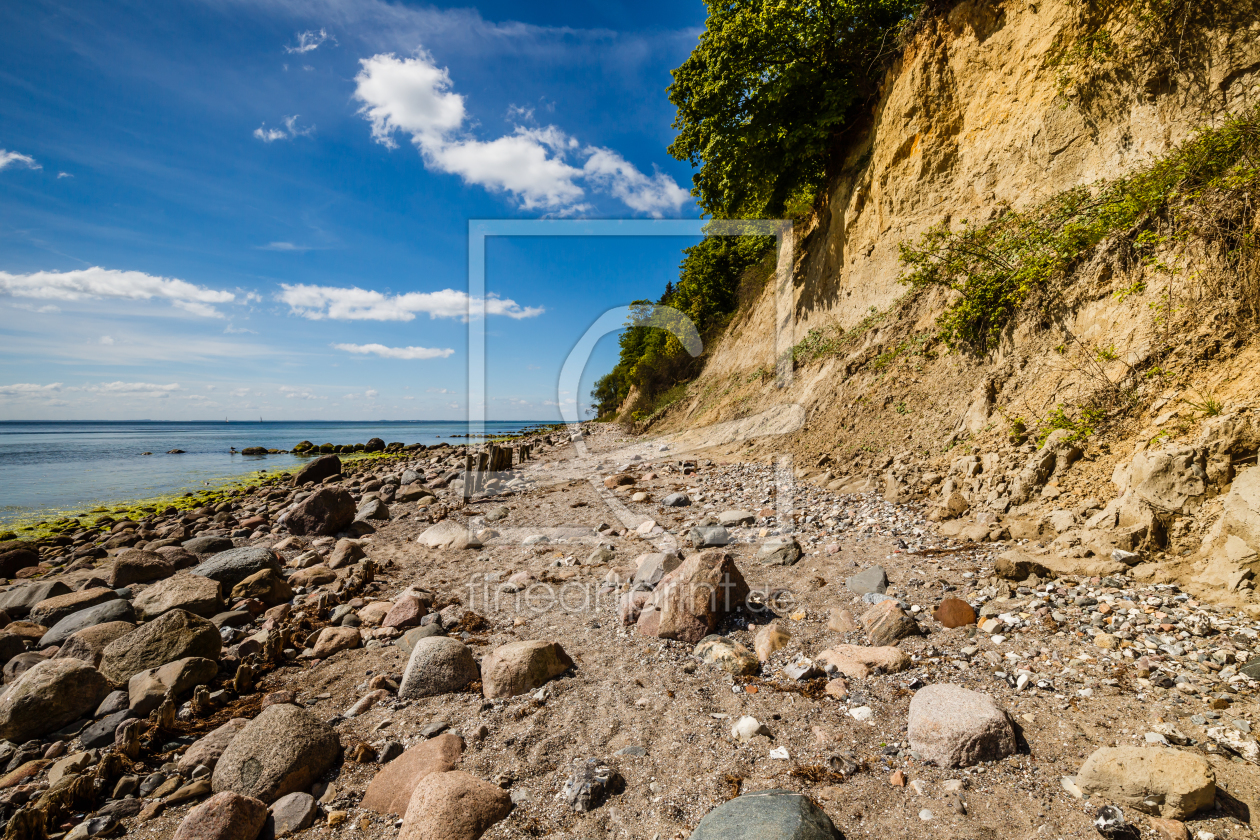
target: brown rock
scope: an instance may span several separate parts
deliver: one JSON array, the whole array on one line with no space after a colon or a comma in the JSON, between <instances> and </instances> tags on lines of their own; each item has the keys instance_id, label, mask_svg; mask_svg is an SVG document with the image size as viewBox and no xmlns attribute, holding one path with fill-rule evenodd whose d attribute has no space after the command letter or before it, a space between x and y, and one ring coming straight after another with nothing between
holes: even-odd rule
<instances>
[{"instance_id":1,"label":"brown rock","mask_svg":"<svg viewBox=\"0 0 1260 840\"><path fill-rule=\"evenodd\" d=\"M3 632L17 637L25 641L36 643L47 633L48 628L41 624L31 621L22 620L8 623L4 628Z\"/></svg>"},{"instance_id":2,"label":"brown rock","mask_svg":"<svg viewBox=\"0 0 1260 840\"><path fill-rule=\"evenodd\" d=\"M269 607L286 602L293 598L293 588L279 573L272 569L264 569L249 576L234 586L231 592L232 602L248 599L256 599Z\"/></svg>"},{"instance_id":3,"label":"brown rock","mask_svg":"<svg viewBox=\"0 0 1260 840\"><path fill-rule=\"evenodd\" d=\"M222 754L236 734L247 725L248 720L235 717L194 742L178 760L178 771L188 777L197 766L202 765L213 770Z\"/></svg>"},{"instance_id":4,"label":"brown rock","mask_svg":"<svg viewBox=\"0 0 1260 840\"><path fill-rule=\"evenodd\" d=\"M845 633L856 632L858 627L853 615L849 610L838 607L832 607L829 612L828 629L836 632Z\"/></svg>"},{"instance_id":5,"label":"brown rock","mask_svg":"<svg viewBox=\"0 0 1260 840\"><path fill-rule=\"evenodd\" d=\"M418 625L422 619L431 609L431 602L426 602L416 595L412 594L406 594L399 597L385 616L381 623L383 627L393 627L401 630Z\"/></svg>"},{"instance_id":6,"label":"brown rock","mask_svg":"<svg viewBox=\"0 0 1260 840\"><path fill-rule=\"evenodd\" d=\"M311 657L317 659L325 659L343 650L357 648L361 642L361 635L358 628L342 626L330 626L322 629L319 633L310 652Z\"/></svg>"},{"instance_id":7,"label":"brown rock","mask_svg":"<svg viewBox=\"0 0 1260 840\"><path fill-rule=\"evenodd\" d=\"M95 667L99 666L104 649L115 640L135 629L135 625L125 621L113 621L82 629L71 635L59 649L54 658L75 658L88 663Z\"/></svg>"},{"instance_id":8,"label":"brown rock","mask_svg":"<svg viewBox=\"0 0 1260 840\"><path fill-rule=\"evenodd\" d=\"M119 597L111 588L97 587L52 597L38 603L30 611L30 621L50 628L63 618L79 611Z\"/></svg>"},{"instance_id":9,"label":"brown rock","mask_svg":"<svg viewBox=\"0 0 1260 840\"><path fill-rule=\"evenodd\" d=\"M296 572L290 576L289 581L292 585L308 588L332 582L337 579L336 573L324 565L320 564Z\"/></svg>"},{"instance_id":10,"label":"brown rock","mask_svg":"<svg viewBox=\"0 0 1260 840\"><path fill-rule=\"evenodd\" d=\"M890 784L897 787L905 787L907 783L906 777L903 771L897 770L892 773L889 779Z\"/></svg>"},{"instance_id":11,"label":"brown rock","mask_svg":"<svg viewBox=\"0 0 1260 840\"><path fill-rule=\"evenodd\" d=\"M622 486L628 486L636 484L636 479L632 476L624 473L606 477L604 480L605 487L611 489Z\"/></svg>"},{"instance_id":12,"label":"brown rock","mask_svg":"<svg viewBox=\"0 0 1260 840\"><path fill-rule=\"evenodd\" d=\"M133 599L133 605L139 618L150 621L173 609L181 609L204 618L210 618L223 611L224 606L221 595L222 587L218 581L200 575L180 573L151 585Z\"/></svg>"},{"instance_id":13,"label":"brown rock","mask_svg":"<svg viewBox=\"0 0 1260 840\"><path fill-rule=\"evenodd\" d=\"M1016 753L1015 731L1004 711L987 695L952 684L934 684L918 690L910 702L907 733L910 744L924 759L934 761L941 767L970 766L982 761L997 760Z\"/></svg>"},{"instance_id":14,"label":"brown rock","mask_svg":"<svg viewBox=\"0 0 1260 840\"><path fill-rule=\"evenodd\" d=\"M421 780L432 773L443 773L454 769L460 760L464 744L458 735L448 733L414 745L381 769L369 785L361 803L362 807L384 814L404 815L414 791Z\"/></svg>"},{"instance_id":15,"label":"brown rock","mask_svg":"<svg viewBox=\"0 0 1260 840\"><path fill-rule=\"evenodd\" d=\"M138 549L131 549L118 554L112 566L109 581L110 587L117 589L137 583L146 583L168 577L175 573L175 568L171 562L157 553Z\"/></svg>"},{"instance_id":16,"label":"brown rock","mask_svg":"<svg viewBox=\"0 0 1260 840\"><path fill-rule=\"evenodd\" d=\"M266 804L254 798L231 792L222 792L212 796L204 802L191 809L174 833L173 840L255 840L263 828L268 812Z\"/></svg>"},{"instance_id":17,"label":"brown rock","mask_svg":"<svg viewBox=\"0 0 1260 840\"><path fill-rule=\"evenodd\" d=\"M119 684L126 683L135 673L188 657L199 657L217 661L221 652L222 640L216 627L208 621L183 610L175 609L111 642L102 653L100 668L102 673L112 681Z\"/></svg>"},{"instance_id":18,"label":"brown rock","mask_svg":"<svg viewBox=\"0 0 1260 840\"><path fill-rule=\"evenodd\" d=\"M431 773L418 783L406 810L397 840L477 840L493 825L506 817L512 809L511 798L505 790L461 771L452 771L441 773Z\"/></svg>"},{"instance_id":19,"label":"brown rock","mask_svg":"<svg viewBox=\"0 0 1260 840\"><path fill-rule=\"evenodd\" d=\"M1178 820L1152 817L1149 821L1151 829L1159 840L1190 840L1189 831L1184 823Z\"/></svg>"},{"instance_id":20,"label":"brown rock","mask_svg":"<svg viewBox=\"0 0 1260 840\"><path fill-rule=\"evenodd\" d=\"M758 630L754 638L754 651L761 662L767 661L773 653L785 647L791 638L790 634L778 626L777 622L771 622Z\"/></svg>"},{"instance_id":21,"label":"brown rock","mask_svg":"<svg viewBox=\"0 0 1260 840\"><path fill-rule=\"evenodd\" d=\"M825 691L828 695L841 700L847 699L849 695L847 684L844 679L840 678L829 680L825 687Z\"/></svg>"},{"instance_id":22,"label":"brown rock","mask_svg":"<svg viewBox=\"0 0 1260 840\"><path fill-rule=\"evenodd\" d=\"M966 602L956 598L944 598L934 613L932 617L946 628L955 628L975 624L977 619L974 609Z\"/></svg>"},{"instance_id":23,"label":"brown rock","mask_svg":"<svg viewBox=\"0 0 1260 840\"><path fill-rule=\"evenodd\" d=\"M285 516L284 523L292 533L301 536L330 536L344 530L353 522L356 510L353 498L343 489L332 487L321 487L300 503Z\"/></svg>"},{"instance_id":24,"label":"brown rock","mask_svg":"<svg viewBox=\"0 0 1260 840\"><path fill-rule=\"evenodd\" d=\"M1092 753L1077 773L1075 780L1081 791L1121 805L1161 817L1180 820L1213 805L1216 793L1215 776L1211 767L1202 756L1192 752L1158 747L1136 747L1103 747Z\"/></svg>"},{"instance_id":25,"label":"brown rock","mask_svg":"<svg viewBox=\"0 0 1260 840\"><path fill-rule=\"evenodd\" d=\"M88 664L76 659L49 659L39 663L23 674L0 695L0 737L20 743L58 729L92 712L109 691L109 686L103 676Z\"/></svg>"},{"instance_id":26,"label":"brown rock","mask_svg":"<svg viewBox=\"0 0 1260 840\"><path fill-rule=\"evenodd\" d=\"M337 542L327 561L328 567L335 570L358 562L368 556L361 544L356 540L344 538Z\"/></svg>"},{"instance_id":27,"label":"brown rock","mask_svg":"<svg viewBox=\"0 0 1260 840\"><path fill-rule=\"evenodd\" d=\"M918 634L918 627L914 620L903 612L895 600L889 599L879 603L863 614L859 619L866 631L871 645L877 647L895 644L899 639Z\"/></svg>"},{"instance_id":28,"label":"brown rock","mask_svg":"<svg viewBox=\"0 0 1260 840\"><path fill-rule=\"evenodd\" d=\"M484 658L481 667L483 693L486 698L511 697L532 691L571 668L574 663L558 643L534 640L510 643L497 648Z\"/></svg>"},{"instance_id":29,"label":"brown rock","mask_svg":"<svg viewBox=\"0 0 1260 840\"><path fill-rule=\"evenodd\" d=\"M637 628L640 634L695 643L712 633L721 619L745 603L749 589L731 554L720 549L695 553L663 578L639 618Z\"/></svg>"},{"instance_id":30,"label":"brown rock","mask_svg":"<svg viewBox=\"0 0 1260 840\"><path fill-rule=\"evenodd\" d=\"M199 563L197 556L181 546L173 545L164 546L154 549L155 553L167 560L177 570L181 570L191 568Z\"/></svg>"},{"instance_id":31,"label":"brown rock","mask_svg":"<svg viewBox=\"0 0 1260 840\"><path fill-rule=\"evenodd\" d=\"M239 732L224 751L211 777L215 791L234 791L269 803L286 794L306 789L341 758L341 747L336 731L326 723L305 710L291 705L275 705L265 709Z\"/></svg>"},{"instance_id":32,"label":"brown rock","mask_svg":"<svg viewBox=\"0 0 1260 840\"><path fill-rule=\"evenodd\" d=\"M12 771L0 778L0 791L22 784L39 775L53 761L49 759L35 759L24 763Z\"/></svg>"},{"instance_id":33,"label":"brown rock","mask_svg":"<svg viewBox=\"0 0 1260 840\"><path fill-rule=\"evenodd\" d=\"M894 673L907 669L911 663L910 657L903 651L896 647L868 647L853 645L838 645L819 654L817 660L824 665L835 665L842 675L858 679L866 678L875 669L879 669L886 673Z\"/></svg>"},{"instance_id":34,"label":"brown rock","mask_svg":"<svg viewBox=\"0 0 1260 840\"><path fill-rule=\"evenodd\" d=\"M279 690L267 693L261 701L261 709L265 709L274 705L283 704L296 705L296 692L289 690Z\"/></svg>"}]
</instances>

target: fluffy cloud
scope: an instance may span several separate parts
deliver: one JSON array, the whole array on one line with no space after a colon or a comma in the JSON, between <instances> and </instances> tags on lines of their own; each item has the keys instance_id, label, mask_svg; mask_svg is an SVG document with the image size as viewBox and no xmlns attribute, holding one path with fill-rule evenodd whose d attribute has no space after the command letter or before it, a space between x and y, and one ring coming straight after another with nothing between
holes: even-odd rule
<instances>
[{"instance_id":1,"label":"fluffy cloud","mask_svg":"<svg viewBox=\"0 0 1260 840\"><path fill-rule=\"evenodd\" d=\"M252 133L254 137L266 143L270 143L279 140L287 140L302 136L308 136L314 132L315 126L301 127L297 126L296 122L299 115L285 116L282 120L284 129L274 128L267 129L265 122Z\"/></svg>"},{"instance_id":2,"label":"fluffy cloud","mask_svg":"<svg viewBox=\"0 0 1260 840\"><path fill-rule=\"evenodd\" d=\"M449 348L442 349L411 346L394 348L378 344L335 344L331 345L336 349L355 354L365 355L372 354L385 358L407 360L416 360L440 358L446 358L452 355L455 351Z\"/></svg>"},{"instance_id":3,"label":"fluffy cloud","mask_svg":"<svg viewBox=\"0 0 1260 840\"><path fill-rule=\"evenodd\" d=\"M302 54L316 50L327 41L331 41L335 44L336 40L329 35L323 27L317 31L311 30L297 33L297 46L285 46L286 53L295 54Z\"/></svg>"},{"instance_id":4,"label":"fluffy cloud","mask_svg":"<svg viewBox=\"0 0 1260 840\"><path fill-rule=\"evenodd\" d=\"M0 396L17 398L37 396L46 396L58 392L62 389L62 383L53 383L46 385L23 383L8 385L0 385Z\"/></svg>"},{"instance_id":5,"label":"fluffy cloud","mask_svg":"<svg viewBox=\"0 0 1260 840\"><path fill-rule=\"evenodd\" d=\"M289 306L291 313L310 319L397 321L412 321L418 313L428 314L432 318L468 318L471 304L476 303L466 292L449 289L436 292L415 292L392 296L371 290L298 284L283 284L278 299ZM543 307L523 307L512 300L490 295L484 300L486 313L520 319L534 317L544 312Z\"/></svg>"},{"instance_id":6,"label":"fluffy cloud","mask_svg":"<svg viewBox=\"0 0 1260 840\"><path fill-rule=\"evenodd\" d=\"M234 293L210 289L181 280L150 275L140 272L92 268L62 272L50 271L16 274L0 271L0 294L45 300L74 301L89 299L139 300L162 299L190 313L207 317L223 317L212 305L232 302L235 298Z\"/></svg>"},{"instance_id":7,"label":"fluffy cloud","mask_svg":"<svg viewBox=\"0 0 1260 840\"><path fill-rule=\"evenodd\" d=\"M387 147L396 148L395 133L409 134L430 169L460 176L467 183L514 195L524 209L571 213L589 210L580 181L615 196L633 210L656 217L679 210L690 196L663 173L646 176L613 150L582 145L557 127L530 128L517 125L513 133L488 141L470 137L464 129L467 118L464 96L453 92L448 70L438 67L429 54L421 50L414 57L401 59L393 54L379 54L362 60L354 97L363 104L359 112L371 124L373 138ZM509 115L526 117L524 110L513 110Z\"/></svg>"},{"instance_id":8,"label":"fluffy cloud","mask_svg":"<svg viewBox=\"0 0 1260 840\"><path fill-rule=\"evenodd\" d=\"M41 169L42 167L33 157L23 154L17 152L0 149L0 171L12 165L21 166L32 169Z\"/></svg>"}]
</instances>

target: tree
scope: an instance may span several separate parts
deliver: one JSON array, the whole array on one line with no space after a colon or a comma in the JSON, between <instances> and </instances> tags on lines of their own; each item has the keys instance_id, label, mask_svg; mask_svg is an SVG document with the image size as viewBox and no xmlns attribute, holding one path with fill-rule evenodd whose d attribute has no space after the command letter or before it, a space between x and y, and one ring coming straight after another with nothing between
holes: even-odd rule
<instances>
[{"instance_id":1,"label":"tree","mask_svg":"<svg viewBox=\"0 0 1260 840\"><path fill-rule=\"evenodd\" d=\"M895 32L919 5L918 0L707 0L708 19L699 44L674 75L668 94L678 113L673 127L680 132L668 150L674 157L698 167L692 191L703 209L715 218L780 218L791 204L813 200L825 183L843 131L852 122L858 107L876 93L884 59L891 56Z\"/></svg>"}]
</instances>

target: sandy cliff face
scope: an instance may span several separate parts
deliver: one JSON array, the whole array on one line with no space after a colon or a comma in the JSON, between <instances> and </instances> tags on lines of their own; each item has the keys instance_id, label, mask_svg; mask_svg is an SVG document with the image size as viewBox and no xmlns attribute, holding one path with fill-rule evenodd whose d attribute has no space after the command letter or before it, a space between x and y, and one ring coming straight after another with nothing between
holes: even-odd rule
<instances>
[{"instance_id":1,"label":"sandy cliff face","mask_svg":"<svg viewBox=\"0 0 1260 840\"><path fill-rule=\"evenodd\" d=\"M830 189L827 205L805 237L795 280L795 341L813 327L833 323L850 330L875 307L882 310L906 291L900 283L899 242L913 240L936 223L984 222L1005 207L1024 207L1065 189L1118 175L1167 151L1201 125L1260 100L1260 15L1254 2L1243 2L1215 12L1169 55L1134 57L1135 67L1072 61L1071 48L1082 35L1104 29L1113 33L1116 54L1137 56L1145 36L1129 13L1090 17L1076 3L1051 2L964 2L922 28L890 71L867 128L849 152L844 171ZM773 360L773 299L768 293L756 311L747 314L712 356L705 378L756 368Z\"/></svg>"}]
</instances>

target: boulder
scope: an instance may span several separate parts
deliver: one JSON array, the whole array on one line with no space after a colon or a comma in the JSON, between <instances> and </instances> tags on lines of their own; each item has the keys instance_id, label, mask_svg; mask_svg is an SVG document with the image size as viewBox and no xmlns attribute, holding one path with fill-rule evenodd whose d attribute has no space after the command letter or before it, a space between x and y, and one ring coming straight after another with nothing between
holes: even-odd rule
<instances>
[{"instance_id":1,"label":"boulder","mask_svg":"<svg viewBox=\"0 0 1260 840\"><path fill-rule=\"evenodd\" d=\"M311 483L319 483L329 477L341 474L342 466L340 459L335 455L324 455L309 463L295 474L292 483L295 487Z\"/></svg>"},{"instance_id":2,"label":"boulder","mask_svg":"<svg viewBox=\"0 0 1260 840\"><path fill-rule=\"evenodd\" d=\"M1160 510L1171 513L1194 513L1206 498L1209 490L1205 455L1194 447L1175 445L1152 451L1137 452L1128 467L1117 470L1113 478L1119 486L1122 495L1130 491L1143 501Z\"/></svg>"},{"instance_id":3,"label":"boulder","mask_svg":"<svg viewBox=\"0 0 1260 840\"><path fill-rule=\"evenodd\" d=\"M980 762L1004 758L1015 753L1017 744L1014 730L1004 711L989 696L953 684L936 684L920 689L910 701L908 724L908 738L912 748L925 760L935 761L940 767L970 766Z\"/></svg>"},{"instance_id":4,"label":"boulder","mask_svg":"<svg viewBox=\"0 0 1260 840\"><path fill-rule=\"evenodd\" d=\"M347 538L339 539L325 564L331 569L337 569L354 564L366 558L367 554L359 541Z\"/></svg>"},{"instance_id":5,"label":"boulder","mask_svg":"<svg viewBox=\"0 0 1260 840\"><path fill-rule=\"evenodd\" d=\"M636 571L631 581L632 588L655 588L667 573L671 572L681 564L681 559L675 551L666 553L652 553L640 555L636 560Z\"/></svg>"},{"instance_id":6,"label":"boulder","mask_svg":"<svg viewBox=\"0 0 1260 840\"><path fill-rule=\"evenodd\" d=\"M118 555L112 565L109 580L110 586L115 589L127 587L137 583L146 583L168 577L175 573L175 568L171 562L157 553L144 550L130 549Z\"/></svg>"},{"instance_id":7,"label":"boulder","mask_svg":"<svg viewBox=\"0 0 1260 840\"><path fill-rule=\"evenodd\" d=\"M341 747L337 734L330 726L303 709L284 703L267 707L236 734L222 754L212 775L212 787L216 792L231 791L270 803L287 794L306 790L341 758Z\"/></svg>"},{"instance_id":8,"label":"boulder","mask_svg":"<svg viewBox=\"0 0 1260 840\"><path fill-rule=\"evenodd\" d=\"M419 625L422 618L430 612L432 605L432 601L421 597L413 593L405 593L397 598L383 617L380 626L396 628L402 630Z\"/></svg>"},{"instance_id":9,"label":"boulder","mask_svg":"<svg viewBox=\"0 0 1260 840\"><path fill-rule=\"evenodd\" d=\"M62 645L68 638L82 630L102 624L116 622L132 623L135 619L135 613L131 603L121 599L114 599L71 614L62 619L42 636L38 643L38 647L43 648Z\"/></svg>"},{"instance_id":10,"label":"boulder","mask_svg":"<svg viewBox=\"0 0 1260 840\"><path fill-rule=\"evenodd\" d=\"M157 554L169 562L176 571L191 568L197 565L199 561L194 553L179 545L167 545L153 549Z\"/></svg>"},{"instance_id":11,"label":"boulder","mask_svg":"<svg viewBox=\"0 0 1260 840\"><path fill-rule=\"evenodd\" d=\"M483 693L487 699L516 696L534 690L573 667L573 662L558 643L532 640L511 643L498 647L483 659L481 669Z\"/></svg>"},{"instance_id":12,"label":"boulder","mask_svg":"<svg viewBox=\"0 0 1260 840\"><path fill-rule=\"evenodd\" d=\"M24 619L28 616L32 607L41 602L71 592L70 588L62 581L54 580L19 585L0 594L0 610L14 620Z\"/></svg>"},{"instance_id":13,"label":"boulder","mask_svg":"<svg viewBox=\"0 0 1260 840\"><path fill-rule=\"evenodd\" d=\"M129 709L124 709L119 711L109 714L89 725L79 732L78 736L83 747L87 749L99 749L111 747L115 744L117 729L128 720L137 717L136 713Z\"/></svg>"},{"instance_id":14,"label":"boulder","mask_svg":"<svg viewBox=\"0 0 1260 840\"><path fill-rule=\"evenodd\" d=\"M15 682L30 669L52 658L41 652L30 651L13 656L3 667L3 680L5 684L11 684Z\"/></svg>"},{"instance_id":15,"label":"boulder","mask_svg":"<svg viewBox=\"0 0 1260 840\"><path fill-rule=\"evenodd\" d=\"M911 659L905 652L896 647L870 647L842 644L821 652L817 659L825 665L832 666L842 674L849 677L861 679L868 676L877 669L885 673L897 673L911 666Z\"/></svg>"},{"instance_id":16,"label":"boulder","mask_svg":"<svg viewBox=\"0 0 1260 840\"><path fill-rule=\"evenodd\" d=\"M248 599L255 599L270 607L291 600L294 596L293 588L276 569L265 568L247 577L232 587L231 598L233 602Z\"/></svg>"},{"instance_id":17,"label":"boulder","mask_svg":"<svg viewBox=\"0 0 1260 840\"><path fill-rule=\"evenodd\" d=\"M332 582L337 579L337 574L322 563L294 572L287 581L294 586L309 588Z\"/></svg>"},{"instance_id":18,"label":"boulder","mask_svg":"<svg viewBox=\"0 0 1260 840\"><path fill-rule=\"evenodd\" d=\"M732 543L732 537L726 528L721 525L706 525L693 528L688 536L693 546L699 549L724 546Z\"/></svg>"},{"instance_id":19,"label":"boulder","mask_svg":"<svg viewBox=\"0 0 1260 840\"><path fill-rule=\"evenodd\" d=\"M326 659L341 651L356 648L361 644L361 635L358 628L346 626L329 626L321 629L311 645L310 656L315 659Z\"/></svg>"},{"instance_id":20,"label":"boulder","mask_svg":"<svg viewBox=\"0 0 1260 840\"><path fill-rule=\"evenodd\" d=\"M358 508L354 517L355 521L367 521L371 520L382 521L388 521L390 518L390 512L386 504L379 499L372 498L366 501Z\"/></svg>"},{"instance_id":21,"label":"boulder","mask_svg":"<svg viewBox=\"0 0 1260 840\"><path fill-rule=\"evenodd\" d=\"M199 685L209 684L219 672L218 664L212 660L196 657L189 657L139 672L130 678L127 685L129 707L138 717L145 717L160 705L168 691L177 698Z\"/></svg>"},{"instance_id":22,"label":"boulder","mask_svg":"<svg viewBox=\"0 0 1260 840\"><path fill-rule=\"evenodd\" d=\"M353 498L347 491L334 487L321 487L285 514L283 522L290 532L299 536L330 536L345 530L354 521L356 510Z\"/></svg>"},{"instance_id":23,"label":"boulder","mask_svg":"<svg viewBox=\"0 0 1260 840\"><path fill-rule=\"evenodd\" d=\"M933 613L933 618L945 628L950 629L975 624L977 619L975 611L968 602L955 598L944 598Z\"/></svg>"},{"instance_id":24,"label":"boulder","mask_svg":"<svg viewBox=\"0 0 1260 840\"><path fill-rule=\"evenodd\" d=\"M218 554L233 549L233 543L230 538L221 536L200 536L181 543L181 547L194 555Z\"/></svg>"},{"instance_id":25,"label":"boulder","mask_svg":"<svg viewBox=\"0 0 1260 840\"><path fill-rule=\"evenodd\" d=\"M461 771L430 773L417 784L402 820L397 840L477 840L493 825L506 817L512 809L511 797L504 789Z\"/></svg>"},{"instance_id":26,"label":"boulder","mask_svg":"<svg viewBox=\"0 0 1260 840\"><path fill-rule=\"evenodd\" d=\"M280 838L303 831L311 825L319 813L319 805L312 795L302 792L295 792L282 797L270 806L268 819L270 831L263 832L273 838Z\"/></svg>"},{"instance_id":27,"label":"boulder","mask_svg":"<svg viewBox=\"0 0 1260 840\"><path fill-rule=\"evenodd\" d=\"M759 657L738 642L719 635L710 635L701 640L693 650L693 656L705 664L716 665L732 675L743 676L756 674L760 667Z\"/></svg>"},{"instance_id":28,"label":"boulder","mask_svg":"<svg viewBox=\"0 0 1260 840\"><path fill-rule=\"evenodd\" d=\"M413 699L458 691L478 678L478 667L470 649L460 641L442 636L429 636L415 641L398 692L399 699Z\"/></svg>"},{"instance_id":29,"label":"boulder","mask_svg":"<svg viewBox=\"0 0 1260 840\"><path fill-rule=\"evenodd\" d=\"M860 597L869 594L885 594L888 583L885 571L881 566L872 566L848 578L846 585L849 590Z\"/></svg>"},{"instance_id":30,"label":"boulder","mask_svg":"<svg viewBox=\"0 0 1260 840\"><path fill-rule=\"evenodd\" d=\"M771 622L758 630L754 637L754 650L759 661L766 662L773 653L785 647L791 638L790 633L780 627L777 622Z\"/></svg>"},{"instance_id":31,"label":"boulder","mask_svg":"<svg viewBox=\"0 0 1260 840\"><path fill-rule=\"evenodd\" d=\"M25 652L26 648L25 640L21 637L15 634L0 632L0 665L4 664L15 657Z\"/></svg>"},{"instance_id":32,"label":"boulder","mask_svg":"<svg viewBox=\"0 0 1260 840\"><path fill-rule=\"evenodd\" d=\"M144 589L132 602L140 620L150 621L171 610L179 609L207 619L223 611L224 605L221 595L222 586L217 580L197 574L179 573Z\"/></svg>"},{"instance_id":33,"label":"boulder","mask_svg":"<svg viewBox=\"0 0 1260 840\"><path fill-rule=\"evenodd\" d=\"M39 565L39 554L33 549L22 547L0 550L0 578L13 578L21 570Z\"/></svg>"},{"instance_id":34,"label":"boulder","mask_svg":"<svg viewBox=\"0 0 1260 840\"><path fill-rule=\"evenodd\" d=\"M105 602L119 599L118 593L107 587L95 587L52 597L33 605L30 610L30 621L48 628L55 626L62 619L74 613Z\"/></svg>"},{"instance_id":35,"label":"boulder","mask_svg":"<svg viewBox=\"0 0 1260 840\"><path fill-rule=\"evenodd\" d=\"M454 549L480 548L480 542L475 538L467 527L449 519L434 524L418 537L417 542L422 545L432 548Z\"/></svg>"},{"instance_id":36,"label":"boulder","mask_svg":"<svg viewBox=\"0 0 1260 840\"><path fill-rule=\"evenodd\" d=\"M267 804L257 799L231 792L221 792L214 795L190 810L174 833L173 840L256 840L268 816Z\"/></svg>"},{"instance_id":37,"label":"boulder","mask_svg":"<svg viewBox=\"0 0 1260 840\"><path fill-rule=\"evenodd\" d=\"M896 600L890 598L875 605L861 615L858 619L866 631L871 645L877 647L893 645L899 640L920 633L917 623L901 609Z\"/></svg>"},{"instance_id":38,"label":"boulder","mask_svg":"<svg viewBox=\"0 0 1260 840\"><path fill-rule=\"evenodd\" d=\"M361 807L384 814L404 815L417 784L430 774L448 772L454 769L460 760L464 746L462 738L454 733L445 733L429 740L422 741L404 751L400 756L385 765L377 774L369 785L361 802Z\"/></svg>"},{"instance_id":39,"label":"boulder","mask_svg":"<svg viewBox=\"0 0 1260 840\"><path fill-rule=\"evenodd\" d=\"M729 510L718 513L718 521L720 525L728 528L755 524L756 519L756 515L750 511L742 510Z\"/></svg>"},{"instance_id":40,"label":"boulder","mask_svg":"<svg viewBox=\"0 0 1260 840\"><path fill-rule=\"evenodd\" d=\"M26 671L0 695L0 738L20 743L56 730L80 718L91 714L111 688L103 675L90 665L75 658L44 660Z\"/></svg>"},{"instance_id":41,"label":"boulder","mask_svg":"<svg viewBox=\"0 0 1260 840\"><path fill-rule=\"evenodd\" d=\"M843 840L843 836L820 807L808 795L780 789L773 789L746 793L719 805L705 815L690 836L690 840Z\"/></svg>"},{"instance_id":42,"label":"boulder","mask_svg":"<svg viewBox=\"0 0 1260 840\"><path fill-rule=\"evenodd\" d=\"M676 569L665 576L642 611L637 621L639 634L696 643L713 632L719 621L745 603L749 593L748 587L731 554L718 550L695 553Z\"/></svg>"},{"instance_id":43,"label":"boulder","mask_svg":"<svg viewBox=\"0 0 1260 840\"><path fill-rule=\"evenodd\" d=\"M1206 760L1196 753L1158 747L1133 747L1102 747L1089 756L1075 778L1076 786L1086 794L1092 795L1165 818L1181 820L1214 804L1216 793L1214 772Z\"/></svg>"},{"instance_id":44,"label":"boulder","mask_svg":"<svg viewBox=\"0 0 1260 840\"><path fill-rule=\"evenodd\" d=\"M224 751L235 737L248 723L247 719L233 718L200 738L191 745L186 752L177 759L178 772L188 777L196 767L204 765L209 769L214 769Z\"/></svg>"},{"instance_id":45,"label":"boulder","mask_svg":"<svg viewBox=\"0 0 1260 840\"><path fill-rule=\"evenodd\" d=\"M278 572L282 571L281 566L274 552L263 546L237 548L217 553L191 570L192 574L209 578L218 582L228 591L238 583L257 572L268 569Z\"/></svg>"},{"instance_id":46,"label":"boulder","mask_svg":"<svg viewBox=\"0 0 1260 840\"><path fill-rule=\"evenodd\" d=\"M110 643L103 651L100 668L102 673L113 682L120 684L128 682L134 674L191 656L217 661L221 652L222 640L216 627L205 619L176 608Z\"/></svg>"},{"instance_id":47,"label":"boulder","mask_svg":"<svg viewBox=\"0 0 1260 840\"><path fill-rule=\"evenodd\" d=\"M790 566L796 564L802 557L802 548L795 538L790 536L783 536L770 538L762 544L757 554L758 560L767 565Z\"/></svg>"}]
</instances>

